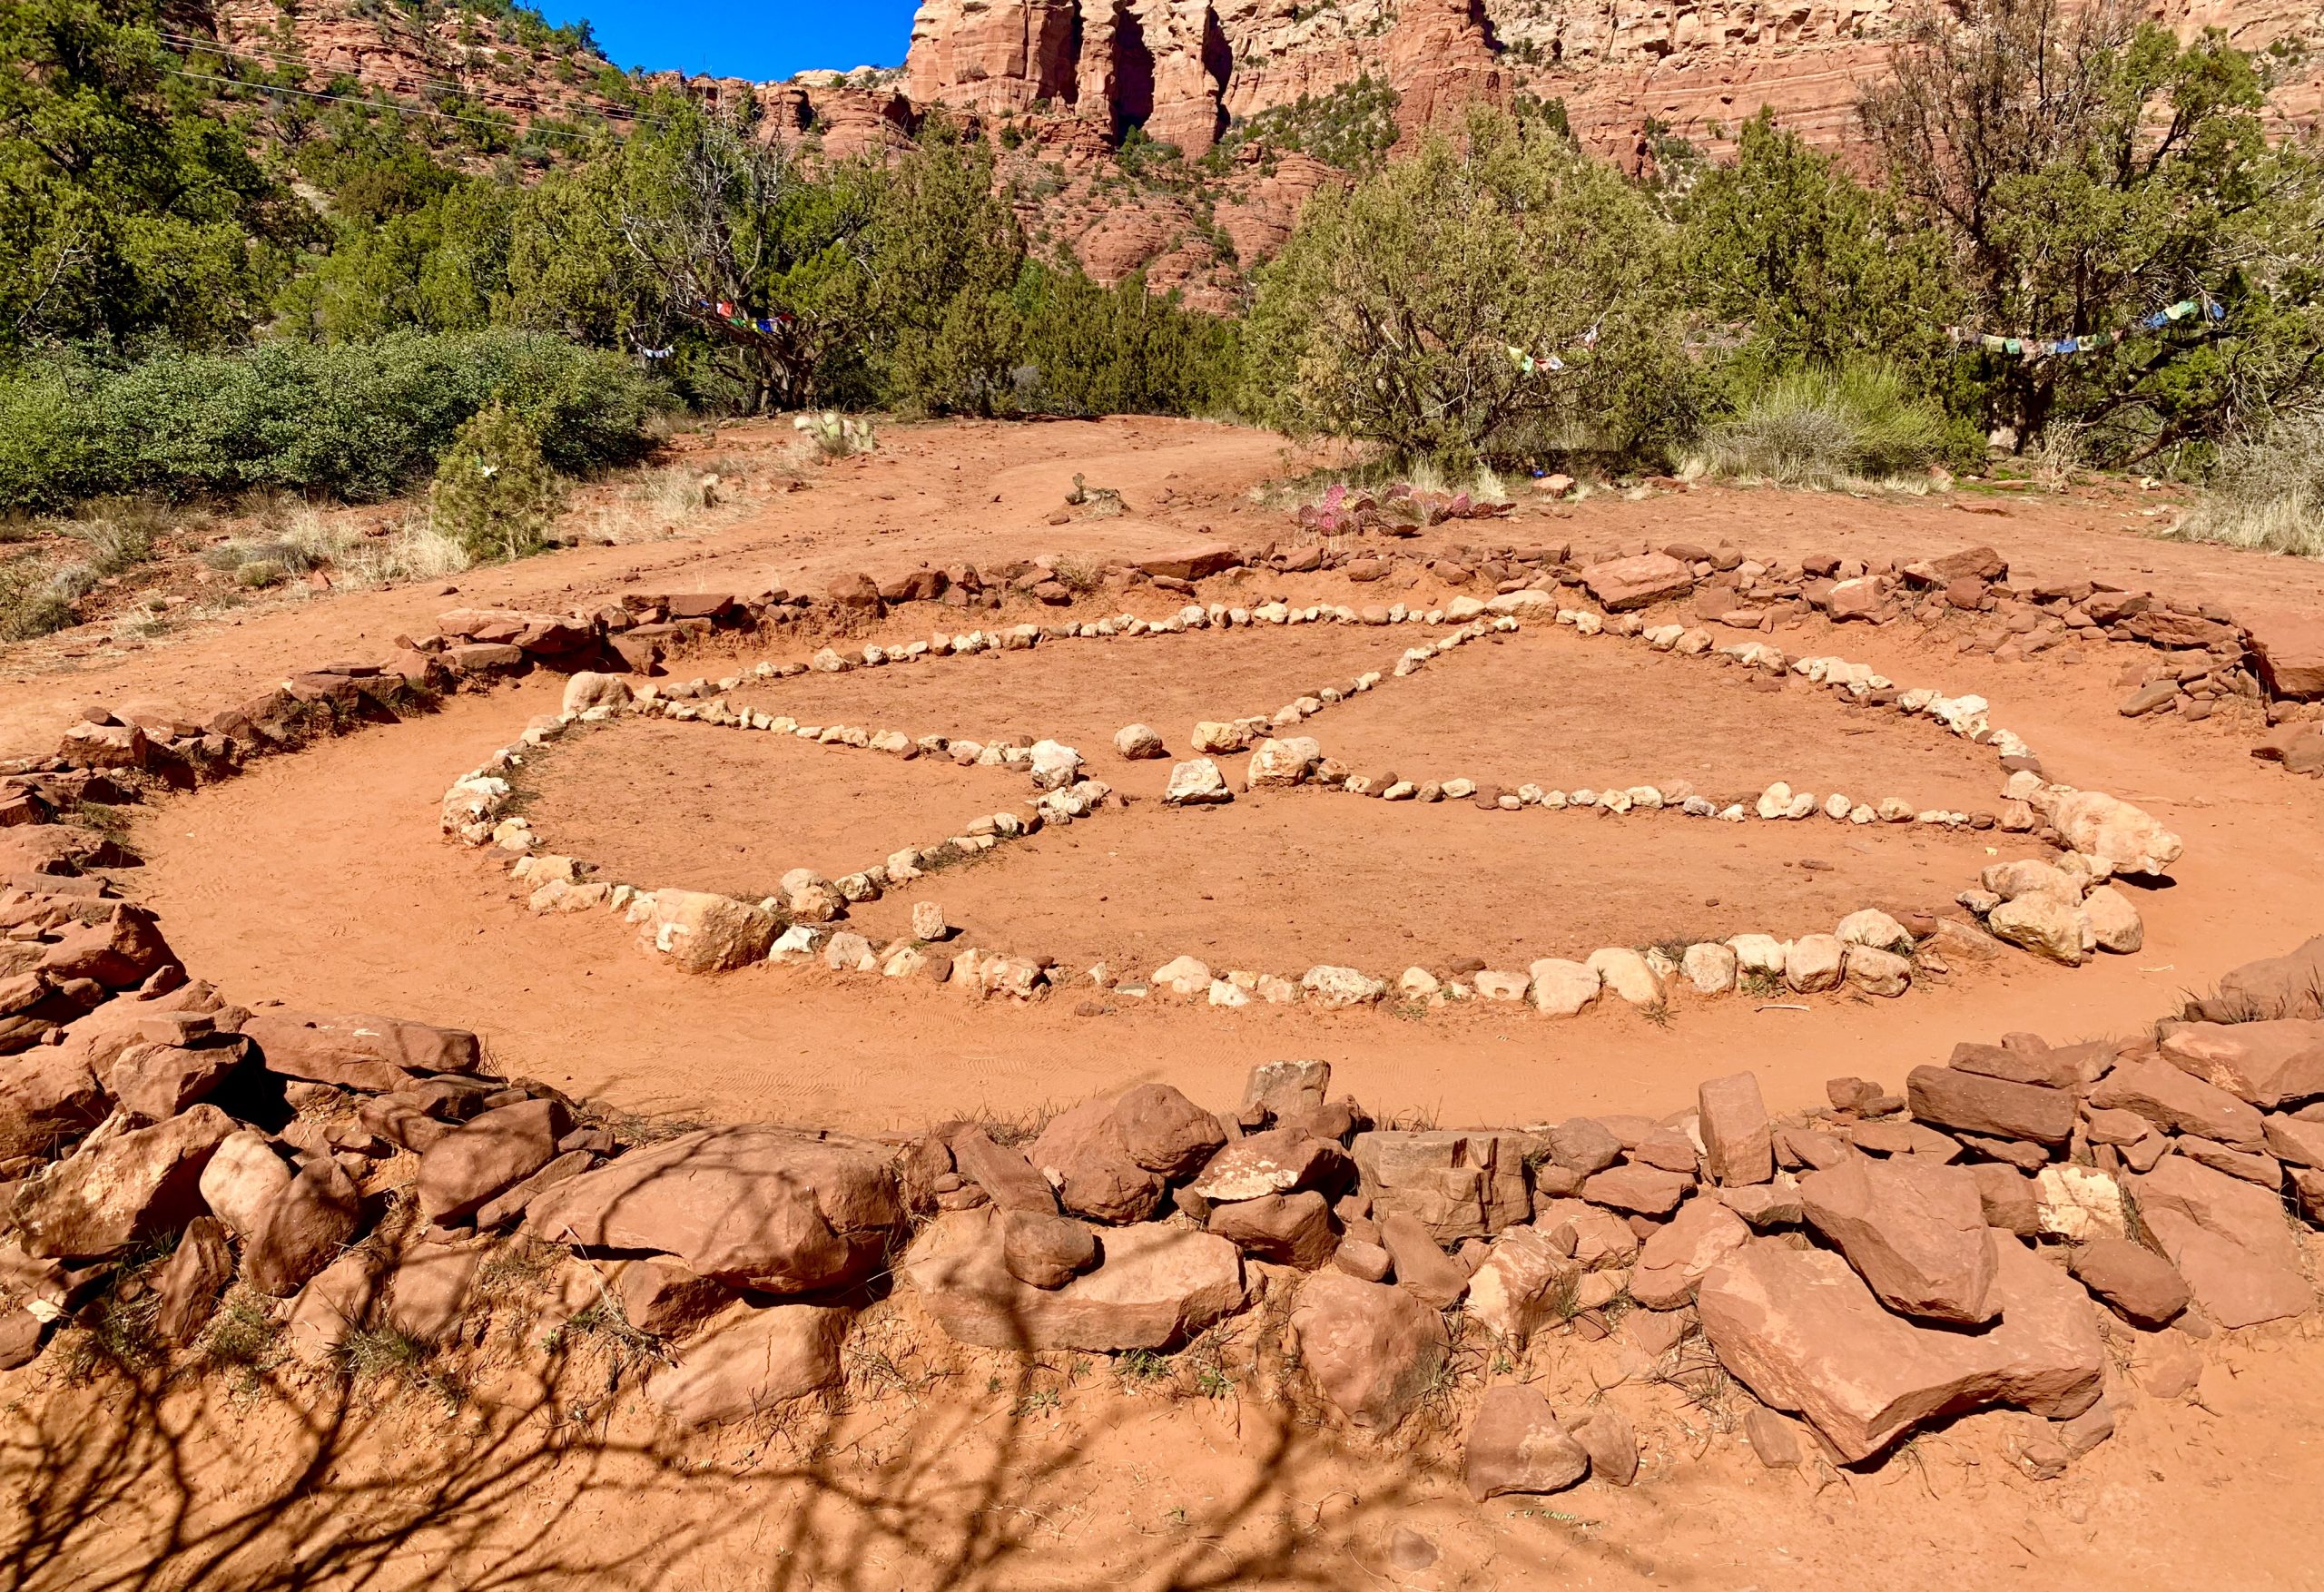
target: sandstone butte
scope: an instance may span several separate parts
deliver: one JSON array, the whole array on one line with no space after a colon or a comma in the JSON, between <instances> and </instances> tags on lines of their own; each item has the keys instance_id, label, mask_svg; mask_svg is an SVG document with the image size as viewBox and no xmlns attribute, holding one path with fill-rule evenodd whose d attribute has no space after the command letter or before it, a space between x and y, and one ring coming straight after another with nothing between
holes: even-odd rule
<instances>
[{"instance_id":1,"label":"sandstone butte","mask_svg":"<svg viewBox=\"0 0 2324 1592\"><path fill-rule=\"evenodd\" d=\"M786 83L656 73L646 86L679 88L714 109L751 108L764 136L841 160L907 149L927 114L937 107L986 132L1016 129L1004 172L1029 179L1048 166L1066 178L1023 205L1035 231L1063 240L1095 278L1108 283L1142 268L1156 290L1181 289L1196 307L1225 310L1238 301L1246 270L1279 249L1309 196L1345 174L1305 155L1241 146L1213 188L1208 213L1167 187L1141 187L1126 200L1094 191L1130 128L1195 158L1249 117L1370 80L1395 90L1400 132L1457 122L1473 102L1506 104L1518 93L1561 100L1583 145L1635 171L1650 161L1649 122L1718 156L1762 104L1817 145L1847 149L1861 84L1878 77L1904 0L1775 8L1733 0L1681 8L1617 0L1591 7L1546 7L1522 0L1354 0L1296 8L1284 0L921 0L902 68L803 71ZM491 20L447 10L421 28L402 14L321 0L288 17L271 0L215 0L205 21L228 49L296 53L317 90L341 74L371 90L410 98L445 80L518 123L619 111L596 86L604 59L524 43ZM2306 48L2271 101L2280 128L2314 128L2324 108L2324 26L2306 0L2157 0L2155 17L2183 34L2219 25L2243 49ZM1232 244L1231 259L1210 241L1211 219Z\"/></svg>"}]
</instances>

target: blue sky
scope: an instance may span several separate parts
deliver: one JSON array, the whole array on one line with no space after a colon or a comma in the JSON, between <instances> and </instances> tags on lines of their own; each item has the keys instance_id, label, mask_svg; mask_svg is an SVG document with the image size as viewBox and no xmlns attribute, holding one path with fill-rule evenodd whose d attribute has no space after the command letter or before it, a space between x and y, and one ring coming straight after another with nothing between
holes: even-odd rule
<instances>
[{"instance_id":1,"label":"blue sky","mask_svg":"<svg viewBox=\"0 0 2324 1592\"><path fill-rule=\"evenodd\" d=\"M917 0L548 0L538 8L555 25L587 18L606 55L617 65L768 81L786 78L801 69L902 64Z\"/></svg>"}]
</instances>

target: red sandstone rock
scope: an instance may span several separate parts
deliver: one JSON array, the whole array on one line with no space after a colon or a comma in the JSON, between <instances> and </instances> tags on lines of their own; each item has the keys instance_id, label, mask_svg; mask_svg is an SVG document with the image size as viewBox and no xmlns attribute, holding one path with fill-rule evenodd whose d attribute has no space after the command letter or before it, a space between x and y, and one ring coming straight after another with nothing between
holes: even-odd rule
<instances>
[{"instance_id":1,"label":"red sandstone rock","mask_svg":"<svg viewBox=\"0 0 2324 1592\"><path fill-rule=\"evenodd\" d=\"M370 1093L389 1093L429 1073L473 1073L480 1064L480 1050L474 1034L397 1019L369 1017L325 1017L279 1009L252 1013L241 1024L241 1032L258 1045L267 1071Z\"/></svg>"},{"instance_id":2,"label":"red sandstone rock","mask_svg":"<svg viewBox=\"0 0 2324 1592\"><path fill-rule=\"evenodd\" d=\"M550 1189L527 1210L526 1229L546 1238L591 1247L675 1256L694 1272L744 1288L777 1294L814 1292L854 1282L878 1265L906 1215L889 1155L870 1145L771 1126L743 1125L708 1129L635 1152Z\"/></svg>"},{"instance_id":3,"label":"red sandstone rock","mask_svg":"<svg viewBox=\"0 0 2324 1592\"><path fill-rule=\"evenodd\" d=\"M1590 1471L1590 1454L1560 1423L1549 1400L1537 1388L1522 1383L1503 1383L1486 1390L1463 1445L1463 1479L1472 1498L1481 1500L1507 1494L1548 1494L1576 1485Z\"/></svg>"},{"instance_id":4,"label":"red sandstone rock","mask_svg":"<svg viewBox=\"0 0 2324 1592\"><path fill-rule=\"evenodd\" d=\"M2282 1203L2275 1194L2177 1155L2170 1155L2150 1173L2127 1179L2142 1223L2187 1283L2203 1313L2220 1325L2234 1329L2302 1313L2316 1302L2301 1272L2299 1246L2284 1221Z\"/></svg>"},{"instance_id":5,"label":"red sandstone rock","mask_svg":"<svg viewBox=\"0 0 2324 1592\"><path fill-rule=\"evenodd\" d=\"M236 1127L231 1117L205 1103L152 1127L133 1131L84 1145L19 1189L14 1212L21 1244L34 1256L95 1259L115 1255L136 1242L181 1228L203 1211L199 1182L210 1157Z\"/></svg>"},{"instance_id":6,"label":"red sandstone rock","mask_svg":"<svg viewBox=\"0 0 2324 1592\"><path fill-rule=\"evenodd\" d=\"M2088 1099L2092 1108L2131 1110L2166 1128L2206 1137L2239 1149L2256 1151L2264 1145L2264 1127L2259 1110L2228 1092L2162 1061L2131 1061L2120 1065L2095 1086Z\"/></svg>"},{"instance_id":7,"label":"red sandstone rock","mask_svg":"<svg viewBox=\"0 0 2324 1592\"><path fill-rule=\"evenodd\" d=\"M2324 615L2276 610L2240 611L2238 617L2250 634L2251 649L2258 661L2261 679L2271 696L2306 700L2324 700Z\"/></svg>"},{"instance_id":8,"label":"red sandstone rock","mask_svg":"<svg viewBox=\"0 0 2324 1592\"><path fill-rule=\"evenodd\" d=\"M1723 1185L1740 1185L1768 1182L1774 1173L1770 1125L1755 1075L1746 1073L1706 1081L1699 1086L1698 1100L1705 1164L1713 1181Z\"/></svg>"},{"instance_id":9,"label":"red sandstone rock","mask_svg":"<svg viewBox=\"0 0 2324 1592\"><path fill-rule=\"evenodd\" d=\"M2188 1285L2168 1261L2139 1244L2122 1238L2102 1234L2073 1250L2070 1265L2074 1276L2126 1320L2143 1327L2159 1328L2169 1323L2186 1308L2191 1298Z\"/></svg>"},{"instance_id":10,"label":"red sandstone rock","mask_svg":"<svg viewBox=\"0 0 2324 1592\"><path fill-rule=\"evenodd\" d=\"M1325 1397L1356 1426L1384 1433L1400 1424L1423 1394L1449 1351L1449 1340L1443 1316L1410 1293L1397 1287L1364 1282L1334 1271L1312 1276L1303 1286L1288 1323L1303 1365Z\"/></svg>"},{"instance_id":11,"label":"red sandstone rock","mask_svg":"<svg viewBox=\"0 0 2324 1592\"><path fill-rule=\"evenodd\" d=\"M1846 1459L1868 1459L1920 1421L1997 1403L2019 1404L2050 1419L2066 1419L2085 1410L2102 1392L2105 1352L2083 1290L2023 1244L2003 1240L1994 1287L2002 1319L1981 1332L1918 1326L1885 1310L1839 1255L1758 1240L1704 1277L1697 1300L1704 1332L1723 1364L1769 1405L1803 1413Z\"/></svg>"},{"instance_id":12,"label":"red sandstone rock","mask_svg":"<svg viewBox=\"0 0 2324 1592\"><path fill-rule=\"evenodd\" d=\"M431 1145L420 1157L413 1190L422 1211L433 1223L448 1223L474 1215L486 1203L544 1168L556 1155L556 1142L571 1126L566 1110L555 1100L527 1100L485 1112Z\"/></svg>"},{"instance_id":13,"label":"red sandstone rock","mask_svg":"<svg viewBox=\"0 0 2324 1592\"><path fill-rule=\"evenodd\" d=\"M1101 1263L1053 1291L1029 1286L1008 1271L998 1225L1001 1214L981 1210L942 1214L917 1237L898 1272L938 1323L958 1341L1007 1351L1069 1349L1103 1352L1173 1347L1242 1306L1246 1295L1242 1263L1235 1246L1223 1238L1164 1223L1137 1223L1106 1232Z\"/></svg>"},{"instance_id":14,"label":"red sandstone rock","mask_svg":"<svg viewBox=\"0 0 2324 1592\"><path fill-rule=\"evenodd\" d=\"M2186 1025L2166 1035L2159 1045L2162 1057L2189 1074L2250 1104L2268 1109L2324 1095L2324 1021L2282 1019L2227 1025L2205 1023Z\"/></svg>"},{"instance_id":15,"label":"red sandstone rock","mask_svg":"<svg viewBox=\"0 0 2324 1592\"><path fill-rule=\"evenodd\" d=\"M676 1364L657 1371L645 1382L645 1398L683 1425L705 1425L734 1421L840 1382L840 1349L854 1313L845 1309L810 1304L735 1305L687 1346Z\"/></svg>"},{"instance_id":16,"label":"red sandstone rock","mask_svg":"<svg viewBox=\"0 0 2324 1592\"><path fill-rule=\"evenodd\" d=\"M1913 1115L1925 1122L1988 1136L2025 1140L2046 1145L2064 1144L2072 1135L2077 1107L2074 1096L2064 1091L2011 1082L1951 1067L1915 1066L1907 1076L1907 1093Z\"/></svg>"},{"instance_id":17,"label":"red sandstone rock","mask_svg":"<svg viewBox=\"0 0 2324 1592\"><path fill-rule=\"evenodd\" d=\"M1641 1246L1628 1285L1631 1299L1649 1311L1675 1311L1692 1300L1703 1274L1750 1241L1751 1230L1742 1219L1715 1198L1699 1197L1686 1203L1670 1222L1656 1230Z\"/></svg>"},{"instance_id":18,"label":"red sandstone rock","mask_svg":"<svg viewBox=\"0 0 2324 1592\"><path fill-rule=\"evenodd\" d=\"M1327 1203L1319 1192L1305 1190L1288 1194L1265 1195L1256 1199L1214 1205L1207 1219L1207 1231L1235 1243L1245 1253L1276 1263L1312 1271L1330 1262L1342 1244Z\"/></svg>"},{"instance_id":19,"label":"red sandstone rock","mask_svg":"<svg viewBox=\"0 0 2324 1592\"><path fill-rule=\"evenodd\" d=\"M214 1215L195 1216L187 1225L173 1253L162 1269L156 1284L160 1301L153 1329L164 1342L182 1347L192 1342L208 1322L224 1289L233 1277L234 1262L223 1224Z\"/></svg>"},{"instance_id":20,"label":"red sandstone rock","mask_svg":"<svg viewBox=\"0 0 2324 1592\"><path fill-rule=\"evenodd\" d=\"M90 1066L62 1046L36 1046L18 1056L0 1060L0 1160L26 1155L48 1155L84 1135L105 1116L106 1100Z\"/></svg>"},{"instance_id":21,"label":"red sandstone rock","mask_svg":"<svg viewBox=\"0 0 2324 1592\"><path fill-rule=\"evenodd\" d=\"M1644 607L1681 595L1693 588L1694 577L1690 567L1663 554L1650 553L1590 565L1582 572L1582 583L1610 613Z\"/></svg>"},{"instance_id":22,"label":"red sandstone rock","mask_svg":"<svg viewBox=\"0 0 2324 1592\"><path fill-rule=\"evenodd\" d=\"M1378 1223L1382 1242L1393 1261L1396 1284L1436 1310L1457 1302L1470 1288L1471 1276L1466 1267L1443 1253L1427 1227L1410 1214L1399 1212L1386 1214Z\"/></svg>"},{"instance_id":23,"label":"red sandstone rock","mask_svg":"<svg viewBox=\"0 0 2324 1592\"><path fill-rule=\"evenodd\" d=\"M248 1238L243 1261L244 1278L259 1292L281 1299L295 1294L354 1240L362 1222L361 1193L333 1159L320 1155L309 1163L257 1220Z\"/></svg>"},{"instance_id":24,"label":"red sandstone rock","mask_svg":"<svg viewBox=\"0 0 2324 1592\"><path fill-rule=\"evenodd\" d=\"M1999 1307L1994 1294L2001 1243L1986 1223L1977 1179L1970 1171L1905 1156L1883 1161L1859 1157L1833 1170L1811 1173L1799 1181L1806 1219L1835 1243L1886 1305L1903 1313L1937 1321L1975 1324L1992 1321Z\"/></svg>"}]
</instances>

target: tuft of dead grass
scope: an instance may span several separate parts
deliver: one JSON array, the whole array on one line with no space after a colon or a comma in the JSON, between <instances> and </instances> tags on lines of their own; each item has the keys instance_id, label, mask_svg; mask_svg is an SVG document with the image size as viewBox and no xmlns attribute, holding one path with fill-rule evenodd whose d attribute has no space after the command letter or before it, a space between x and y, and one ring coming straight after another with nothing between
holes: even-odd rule
<instances>
[{"instance_id":1,"label":"tuft of dead grass","mask_svg":"<svg viewBox=\"0 0 2324 1592\"><path fill-rule=\"evenodd\" d=\"M2166 537L2310 558L2324 558L2324 408L2280 417L2253 438L2224 447L2193 510L2157 534Z\"/></svg>"}]
</instances>

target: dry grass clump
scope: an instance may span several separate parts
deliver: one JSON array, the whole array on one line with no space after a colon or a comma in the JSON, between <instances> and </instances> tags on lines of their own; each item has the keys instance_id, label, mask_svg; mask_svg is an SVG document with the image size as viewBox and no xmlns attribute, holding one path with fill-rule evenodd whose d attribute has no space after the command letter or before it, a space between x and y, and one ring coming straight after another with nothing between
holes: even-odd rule
<instances>
[{"instance_id":1,"label":"dry grass clump","mask_svg":"<svg viewBox=\"0 0 2324 1592\"><path fill-rule=\"evenodd\" d=\"M2193 511L2161 534L2170 537L2312 558L2324 558L2324 408L2280 417L2254 438L2225 447Z\"/></svg>"},{"instance_id":2,"label":"dry grass clump","mask_svg":"<svg viewBox=\"0 0 2324 1592\"><path fill-rule=\"evenodd\" d=\"M1945 442L1945 419L1934 406L1911 395L1896 372L1877 364L1855 364L1841 371L1802 370L1774 378L1750 395L1736 416L1706 432L1699 467L1712 474L1797 486L1833 487L1894 483L1925 468L1940 456Z\"/></svg>"},{"instance_id":3,"label":"dry grass clump","mask_svg":"<svg viewBox=\"0 0 2324 1592\"><path fill-rule=\"evenodd\" d=\"M32 552L0 562L0 642L30 640L79 623L78 603L103 583L155 559L170 521L164 506L144 499L113 498L93 503L76 518L50 526L81 547L77 556L60 557ZM12 526L8 541L31 540L38 532L33 522Z\"/></svg>"}]
</instances>

